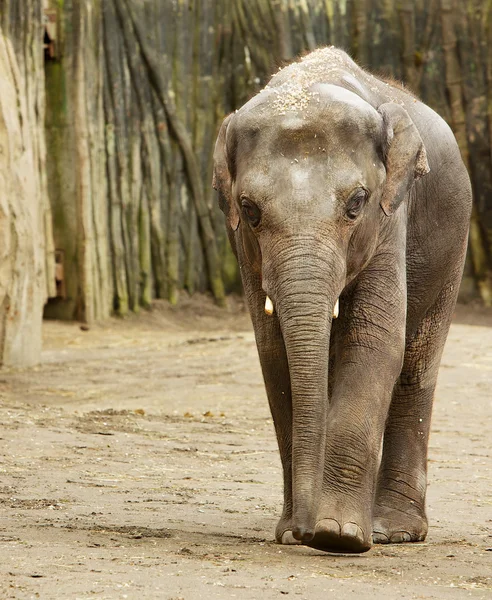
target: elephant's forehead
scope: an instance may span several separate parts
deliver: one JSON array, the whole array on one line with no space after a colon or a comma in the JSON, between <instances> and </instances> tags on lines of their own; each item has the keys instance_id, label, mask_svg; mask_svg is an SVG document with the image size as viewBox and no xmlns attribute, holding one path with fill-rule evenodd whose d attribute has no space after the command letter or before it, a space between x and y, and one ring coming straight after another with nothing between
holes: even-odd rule
<instances>
[{"instance_id":1,"label":"elephant's forehead","mask_svg":"<svg viewBox=\"0 0 492 600\"><path fill-rule=\"evenodd\" d=\"M357 183L361 184L368 183L366 169L355 161L333 161L328 156L321 169L319 162L311 159L303 159L296 162L282 156L279 160L252 160L241 168L237 182L237 191L258 198L263 196L288 198L294 192L298 200L300 193L311 199L318 193L324 196L339 188L352 187Z\"/></svg>"},{"instance_id":2,"label":"elephant's forehead","mask_svg":"<svg viewBox=\"0 0 492 600\"><path fill-rule=\"evenodd\" d=\"M249 148L263 151L283 148L288 152L296 148L309 146L312 151L327 151L329 146L334 144L339 145L342 138L344 147L350 144L350 137L358 144L361 137L373 138L381 128L381 117L371 105L354 93L339 86L317 83L306 88L299 84L288 82L277 87L265 89L265 93L255 97L238 112L236 124L241 137Z\"/></svg>"},{"instance_id":3,"label":"elephant's forehead","mask_svg":"<svg viewBox=\"0 0 492 600\"><path fill-rule=\"evenodd\" d=\"M274 119L279 121L278 117L286 117L285 122L292 118L308 121L315 119L322 115L331 116L338 121L343 120L350 120L376 124L380 122L380 116L371 104L352 91L338 85L319 82L304 84L295 80L290 80L279 85L265 88L245 104L236 114L239 125L244 128L254 127L266 120Z\"/></svg>"},{"instance_id":4,"label":"elephant's forehead","mask_svg":"<svg viewBox=\"0 0 492 600\"><path fill-rule=\"evenodd\" d=\"M316 82L306 85L295 80L285 82L280 85L266 88L269 103L274 112L278 115L283 115L289 113L296 113L301 115L312 112L319 112L319 109L330 109L336 113L340 112L348 118L361 118L365 120L369 118L377 119L377 111L364 99L352 91L338 85L320 82Z\"/></svg>"}]
</instances>

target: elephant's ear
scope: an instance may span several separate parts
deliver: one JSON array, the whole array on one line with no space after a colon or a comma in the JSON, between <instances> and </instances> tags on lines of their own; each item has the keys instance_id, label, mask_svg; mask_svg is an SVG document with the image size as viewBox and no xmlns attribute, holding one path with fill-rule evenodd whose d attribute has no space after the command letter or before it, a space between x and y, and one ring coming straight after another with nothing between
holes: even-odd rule
<instances>
[{"instance_id":1,"label":"elephant's ear","mask_svg":"<svg viewBox=\"0 0 492 600\"><path fill-rule=\"evenodd\" d=\"M232 114L225 118L221 126L215 147L214 156L214 163L213 186L218 192L218 199L220 208L227 218L229 225L233 231L237 230L239 223L239 217L238 212L232 197L232 179L228 164L226 140L227 129L234 114Z\"/></svg>"},{"instance_id":2,"label":"elephant's ear","mask_svg":"<svg viewBox=\"0 0 492 600\"><path fill-rule=\"evenodd\" d=\"M415 180L427 174L430 170L428 165L425 147L418 131L411 118L403 107L394 103L384 103L377 109L383 118L383 126L385 130L385 162L387 174L386 181L380 204L386 216L393 214L410 191Z\"/></svg>"}]
</instances>

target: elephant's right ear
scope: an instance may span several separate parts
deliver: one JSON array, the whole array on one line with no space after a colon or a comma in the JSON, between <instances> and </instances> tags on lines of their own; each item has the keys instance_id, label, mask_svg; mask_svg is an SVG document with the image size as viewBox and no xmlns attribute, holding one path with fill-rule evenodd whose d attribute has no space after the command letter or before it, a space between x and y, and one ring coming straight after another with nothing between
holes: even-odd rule
<instances>
[{"instance_id":1,"label":"elephant's right ear","mask_svg":"<svg viewBox=\"0 0 492 600\"><path fill-rule=\"evenodd\" d=\"M227 129L234 114L232 114L225 118L221 126L215 146L214 157L214 163L213 186L218 192L219 207L225 215L232 230L236 231L239 225L239 217L238 212L232 197L232 180L228 162L226 140Z\"/></svg>"},{"instance_id":2,"label":"elephant's right ear","mask_svg":"<svg viewBox=\"0 0 492 600\"><path fill-rule=\"evenodd\" d=\"M405 109L397 103L385 103L377 108L383 119L385 143L384 156L387 174L385 185L380 203L384 213L389 217L399 206L411 189L415 181L429 172L425 147L416 126Z\"/></svg>"}]
</instances>

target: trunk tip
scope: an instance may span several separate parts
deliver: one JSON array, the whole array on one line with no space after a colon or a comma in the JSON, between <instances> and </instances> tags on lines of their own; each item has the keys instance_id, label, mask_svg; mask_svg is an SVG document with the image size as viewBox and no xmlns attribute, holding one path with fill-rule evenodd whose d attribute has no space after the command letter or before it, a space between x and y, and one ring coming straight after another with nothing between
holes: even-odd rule
<instances>
[{"instance_id":1,"label":"trunk tip","mask_svg":"<svg viewBox=\"0 0 492 600\"><path fill-rule=\"evenodd\" d=\"M292 534L295 539L304 543L308 543L314 538L315 532L311 529L302 526L300 527L293 527Z\"/></svg>"}]
</instances>

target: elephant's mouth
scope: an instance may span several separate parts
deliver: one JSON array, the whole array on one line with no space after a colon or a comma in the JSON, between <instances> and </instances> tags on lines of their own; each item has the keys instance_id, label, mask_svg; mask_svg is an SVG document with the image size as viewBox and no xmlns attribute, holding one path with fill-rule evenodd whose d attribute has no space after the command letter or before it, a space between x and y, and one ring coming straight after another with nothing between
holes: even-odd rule
<instances>
[{"instance_id":1,"label":"elephant's mouth","mask_svg":"<svg viewBox=\"0 0 492 600\"><path fill-rule=\"evenodd\" d=\"M272 301L268 295L266 296L265 305L265 309L264 307L265 312L268 316L272 316L274 312L274 306ZM336 319L339 315L339 298L337 298L336 302L333 309L333 318Z\"/></svg>"}]
</instances>

